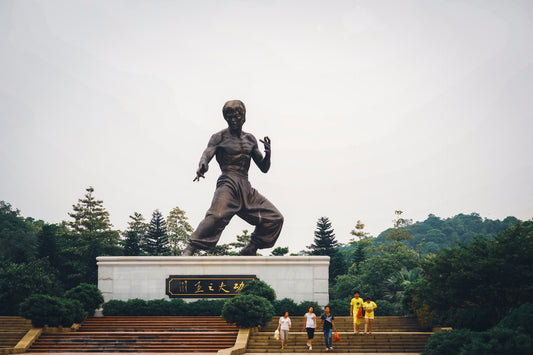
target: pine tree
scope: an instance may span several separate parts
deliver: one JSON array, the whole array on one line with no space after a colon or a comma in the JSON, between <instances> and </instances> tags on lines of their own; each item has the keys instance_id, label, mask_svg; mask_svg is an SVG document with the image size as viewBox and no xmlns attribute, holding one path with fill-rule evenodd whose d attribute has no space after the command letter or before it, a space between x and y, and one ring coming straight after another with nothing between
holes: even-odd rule
<instances>
[{"instance_id":1,"label":"pine tree","mask_svg":"<svg viewBox=\"0 0 533 355\"><path fill-rule=\"evenodd\" d=\"M109 214L103 206L103 200L96 200L93 195L94 189L93 187L89 187L83 199L79 199L77 204L72 206L74 211L74 212L67 214L75 220L72 222L67 223L75 232L97 232L110 230L112 226L109 218Z\"/></svg>"},{"instance_id":2,"label":"pine tree","mask_svg":"<svg viewBox=\"0 0 533 355\"><path fill-rule=\"evenodd\" d=\"M185 211L181 210L179 207L175 207L169 214L166 221L168 238L170 243L172 255L181 255L183 251L188 244L190 239L190 236L193 231L192 226L187 222L188 218L185 215Z\"/></svg>"},{"instance_id":3,"label":"pine tree","mask_svg":"<svg viewBox=\"0 0 533 355\"><path fill-rule=\"evenodd\" d=\"M166 227L166 223L160 211L156 209L153 213L148 230L146 240L146 250L149 255L170 255L170 244L168 238Z\"/></svg>"},{"instance_id":4,"label":"pine tree","mask_svg":"<svg viewBox=\"0 0 533 355\"><path fill-rule=\"evenodd\" d=\"M129 216L130 220L128 223L128 229L124 233L124 239L122 240L122 244L124 248L124 255L129 256L134 256L143 255L142 250L144 249L145 241L148 229L148 225L145 221L141 213L135 211L134 214Z\"/></svg>"},{"instance_id":5,"label":"pine tree","mask_svg":"<svg viewBox=\"0 0 533 355\"><path fill-rule=\"evenodd\" d=\"M317 222L317 227L314 233L314 243L306 248L311 249L309 252L310 255L324 255L333 256L336 252L336 247L338 246L338 242L336 241L335 236L331 223L327 217L320 217Z\"/></svg>"}]
</instances>

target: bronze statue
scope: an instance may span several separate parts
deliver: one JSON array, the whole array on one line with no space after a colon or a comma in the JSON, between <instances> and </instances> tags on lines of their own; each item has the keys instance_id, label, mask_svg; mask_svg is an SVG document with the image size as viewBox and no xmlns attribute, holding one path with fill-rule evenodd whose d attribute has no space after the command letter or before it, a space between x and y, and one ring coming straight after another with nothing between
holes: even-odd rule
<instances>
[{"instance_id":1,"label":"bronze statue","mask_svg":"<svg viewBox=\"0 0 533 355\"><path fill-rule=\"evenodd\" d=\"M224 118L229 127L212 135L207 147L202 155L194 181L199 181L208 170L208 164L215 155L222 172L217 182L217 186L211 205L205 217L196 230L192 233L189 244L183 252L183 256L192 256L197 249L209 250L217 244L223 230L233 216L237 215L249 223L255 226L249 244L240 251L240 255L256 255L257 250L274 246L283 226L283 217L273 204L253 188L248 180L248 172L251 158L263 173L268 172L271 164L271 140L267 137L259 141L264 144L265 156L260 152L256 138L252 134L242 131L242 127L245 121L246 108L240 100L233 100L225 103L222 110Z\"/></svg>"}]
</instances>

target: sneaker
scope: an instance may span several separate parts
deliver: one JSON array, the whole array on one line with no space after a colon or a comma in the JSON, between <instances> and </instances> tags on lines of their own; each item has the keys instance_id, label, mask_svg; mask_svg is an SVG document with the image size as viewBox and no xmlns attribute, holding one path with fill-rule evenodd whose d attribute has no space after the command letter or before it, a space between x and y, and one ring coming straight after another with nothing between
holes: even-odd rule
<instances>
[{"instance_id":1,"label":"sneaker","mask_svg":"<svg viewBox=\"0 0 533 355\"><path fill-rule=\"evenodd\" d=\"M309 350L312 350L312 346L309 346Z\"/></svg>"}]
</instances>

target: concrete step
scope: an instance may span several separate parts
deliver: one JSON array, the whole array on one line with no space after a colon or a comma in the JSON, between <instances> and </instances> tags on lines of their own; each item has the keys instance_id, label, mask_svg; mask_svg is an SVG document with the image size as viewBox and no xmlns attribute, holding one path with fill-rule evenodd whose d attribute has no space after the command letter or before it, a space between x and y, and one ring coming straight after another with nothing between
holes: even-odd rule
<instances>
[{"instance_id":1,"label":"concrete step","mask_svg":"<svg viewBox=\"0 0 533 355\"><path fill-rule=\"evenodd\" d=\"M65 332L44 334L34 343L29 352L144 352L171 352L175 353L192 352L212 353L224 348L228 348L234 345L239 330L233 325L227 324L223 318L219 317L93 317L87 319L78 332Z\"/></svg>"}]
</instances>

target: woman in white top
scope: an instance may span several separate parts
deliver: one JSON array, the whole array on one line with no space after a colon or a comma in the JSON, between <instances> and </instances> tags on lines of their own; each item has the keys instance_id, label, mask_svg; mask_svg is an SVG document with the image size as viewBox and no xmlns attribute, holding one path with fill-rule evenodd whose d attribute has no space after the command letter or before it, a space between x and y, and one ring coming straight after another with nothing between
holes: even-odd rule
<instances>
[{"instance_id":1,"label":"woman in white top","mask_svg":"<svg viewBox=\"0 0 533 355\"><path fill-rule=\"evenodd\" d=\"M277 330L280 331L281 339L281 349L284 349L284 346L287 344L289 331L291 327L291 321L289 317L289 312L285 310L284 315L285 316L280 317L278 326Z\"/></svg>"},{"instance_id":2,"label":"woman in white top","mask_svg":"<svg viewBox=\"0 0 533 355\"><path fill-rule=\"evenodd\" d=\"M312 342L314 337L314 333L316 326L316 316L313 312L314 310L313 306L309 306L308 311L304 316L304 321L305 329L307 333L308 337L307 345L310 351L311 349L312 351Z\"/></svg>"}]
</instances>

